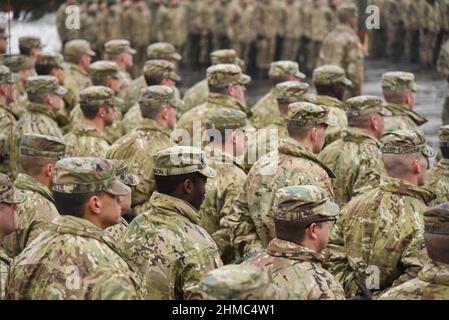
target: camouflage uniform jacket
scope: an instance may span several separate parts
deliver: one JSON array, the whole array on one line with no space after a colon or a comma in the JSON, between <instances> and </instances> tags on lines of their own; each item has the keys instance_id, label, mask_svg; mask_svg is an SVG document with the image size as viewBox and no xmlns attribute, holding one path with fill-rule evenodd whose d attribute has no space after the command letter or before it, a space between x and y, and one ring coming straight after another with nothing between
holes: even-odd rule
<instances>
[{"instance_id":1,"label":"camouflage uniform jacket","mask_svg":"<svg viewBox=\"0 0 449 320\"><path fill-rule=\"evenodd\" d=\"M274 238L269 244L265 252L249 259L244 263L257 266L265 270L269 270L275 284L286 286L296 299L303 300L342 300L346 298L343 289L338 281L327 271L321 265L324 259L324 256L312 250L300 245L287 241L276 238Z\"/></svg>"},{"instance_id":2,"label":"camouflage uniform jacket","mask_svg":"<svg viewBox=\"0 0 449 320\"><path fill-rule=\"evenodd\" d=\"M250 43L256 40L257 36L257 22L254 18L256 13L256 5L251 5L243 6L237 3L230 5L228 9L226 17L227 33L228 38L232 41L244 43Z\"/></svg>"},{"instance_id":3,"label":"camouflage uniform jacket","mask_svg":"<svg viewBox=\"0 0 449 320\"><path fill-rule=\"evenodd\" d=\"M129 225L127 221L122 217L118 223L112 226L105 229L106 234L111 237L114 242L119 248L120 249L126 233L127 229Z\"/></svg>"},{"instance_id":4,"label":"camouflage uniform jacket","mask_svg":"<svg viewBox=\"0 0 449 320\"><path fill-rule=\"evenodd\" d=\"M380 298L382 300L449 300L449 265L447 264L436 262L431 262L425 266L418 275L418 277L391 289L384 293Z\"/></svg>"},{"instance_id":5,"label":"camouflage uniform jacket","mask_svg":"<svg viewBox=\"0 0 449 320\"><path fill-rule=\"evenodd\" d=\"M92 85L92 83L87 72L76 65L72 63L66 63L64 71L65 79L65 87L74 91L78 93L82 90Z\"/></svg>"},{"instance_id":6,"label":"camouflage uniform jacket","mask_svg":"<svg viewBox=\"0 0 449 320\"><path fill-rule=\"evenodd\" d=\"M209 93L207 100L207 102L195 107L182 115L177 124L177 128L184 129L188 132L193 139L199 139L193 141L201 141L201 136L198 137L197 135L193 136L193 132L194 122L200 122L202 127L200 132L197 132L197 134L202 134L209 122L210 117L213 112L218 109L223 108L227 108L236 109L246 113L248 113L246 106L238 100L232 97L223 94L213 93Z\"/></svg>"},{"instance_id":7,"label":"camouflage uniform jacket","mask_svg":"<svg viewBox=\"0 0 449 320\"><path fill-rule=\"evenodd\" d=\"M184 201L155 191L150 200L151 209L140 215L132 221L128 228L123 245L123 254L136 268L144 280L148 294L145 298L152 299L182 299L188 298L190 290L195 288L204 274L222 265L218 248L212 238L198 223L199 216L197 211L190 205Z\"/></svg>"},{"instance_id":8,"label":"camouflage uniform jacket","mask_svg":"<svg viewBox=\"0 0 449 320\"><path fill-rule=\"evenodd\" d=\"M87 220L69 216L61 216L53 221L51 229L43 233L19 255L11 266L7 292L7 299L56 300L132 300L141 298L141 283L137 275L120 255L120 251L108 236L100 229Z\"/></svg>"},{"instance_id":9,"label":"camouflage uniform jacket","mask_svg":"<svg viewBox=\"0 0 449 320\"><path fill-rule=\"evenodd\" d=\"M428 175L429 177L427 184L428 189L432 191L437 197L431 202L430 206L432 207L442 203L449 202L449 159L445 159L443 158L430 170Z\"/></svg>"},{"instance_id":10,"label":"camouflage uniform jacket","mask_svg":"<svg viewBox=\"0 0 449 320\"><path fill-rule=\"evenodd\" d=\"M203 103L207 100L207 96L209 95L209 91L207 79L204 79L194 85L186 91L183 98L184 104L184 106L182 110L182 113L186 112L191 109Z\"/></svg>"},{"instance_id":11,"label":"camouflage uniform jacket","mask_svg":"<svg viewBox=\"0 0 449 320\"><path fill-rule=\"evenodd\" d=\"M386 133L401 129L416 130L421 125L428 121L415 112L407 109L399 105L390 103L387 103L383 106L393 114L384 118L384 132Z\"/></svg>"},{"instance_id":12,"label":"camouflage uniform jacket","mask_svg":"<svg viewBox=\"0 0 449 320\"><path fill-rule=\"evenodd\" d=\"M199 212L200 219L199 224L202 227L210 234L219 247L221 256L225 263L230 263L234 257L231 246L229 235L225 227L221 225L221 220L230 214L234 203L242 188L246 178L246 173L236 163L236 159L232 156L217 149L208 149L206 153L210 152L211 167L217 171L217 177L214 179L208 179L206 187L206 195Z\"/></svg>"},{"instance_id":13,"label":"camouflage uniform jacket","mask_svg":"<svg viewBox=\"0 0 449 320\"><path fill-rule=\"evenodd\" d=\"M0 300L3 300L5 296L6 284L8 276L9 270L9 268L11 261L10 259L2 247L0 245Z\"/></svg>"},{"instance_id":14,"label":"camouflage uniform jacket","mask_svg":"<svg viewBox=\"0 0 449 320\"><path fill-rule=\"evenodd\" d=\"M158 23L157 21L158 29L158 40L161 42L167 42L172 44L178 48L186 42L188 34L188 24L186 7L182 5L177 6L179 7L171 7L161 6L158 12Z\"/></svg>"},{"instance_id":15,"label":"camouflage uniform jacket","mask_svg":"<svg viewBox=\"0 0 449 320\"><path fill-rule=\"evenodd\" d=\"M336 64L344 69L348 78L352 81L353 87L351 91L353 96L359 95L361 94L364 77L364 66L363 62L364 54L357 35L353 29L343 25L339 25L325 37L319 56L318 65L331 64Z\"/></svg>"},{"instance_id":16,"label":"camouflage uniform jacket","mask_svg":"<svg viewBox=\"0 0 449 320\"><path fill-rule=\"evenodd\" d=\"M117 96L123 100L123 107L122 112L126 113L128 110L138 102L139 93L141 89L147 86L145 79L143 76L133 79L127 88L122 89Z\"/></svg>"},{"instance_id":17,"label":"camouflage uniform jacket","mask_svg":"<svg viewBox=\"0 0 449 320\"><path fill-rule=\"evenodd\" d=\"M5 237L3 244L4 248L12 255L16 256L30 243L42 233L48 229L49 223L60 215L54 204L54 200L51 192L47 187L28 175L19 173L14 184L15 188L25 193L27 197L25 201L16 207L15 214L17 225L17 230L13 233Z\"/></svg>"},{"instance_id":18,"label":"camouflage uniform jacket","mask_svg":"<svg viewBox=\"0 0 449 320\"><path fill-rule=\"evenodd\" d=\"M373 189L379 185L380 174L386 174L383 163L382 156L380 149L380 143L376 138L372 137L360 129L352 127L342 131L342 138L328 145L319 155L320 160L330 167L337 176L333 181L333 185L336 197L336 202L341 206L345 205L351 198L367 189Z\"/></svg>"},{"instance_id":19,"label":"camouflage uniform jacket","mask_svg":"<svg viewBox=\"0 0 449 320\"><path fill-rule=\"evenodd\" d=\"M66 143L66 155L72 157L94 157L105 158L110 145L107 139L105 134L96 128L85 123L78 123L73 130L64 136L64 139Z\"/></svg>"},{"instance_id":20,"label":"camouflage uniform jacket","mask_svg":"<svg viewBox=\"0 0 449 320\"><path fill-rule=\"evenodd\" d=\"M255 104L251 110L252 116L250 120L252 125L256 128L260 129L268 126L274 122L277 118L281 117L279 113L278 105L274 91L274 87L263 97Z\"/></svg>"},{"instance_id":21,"label":"camouflage uniform jacket","mask_svg":"<svg viewBox=\"0 0 449 320\"><path fill-rule=\"evenodd\" d=\"M383 290L391 286L394 281L400 282L416 275L423 266L422 262L414 258L414 252L421 249L424 225L422 213L427 209L426 205L432 200L432 194L423 188L415 186L405 181L391 177L383 176L379 187L355 198L349 202L343 210L340 217L345 247L345 252L348 258L349 265L359 279L364 281L368 274L374 270L379 276L379 289Z\"/></svg>"},{"instance_id":22,"label":"camouflage uniform jacket","mask_svg":"<svg viewBox=\"0 0 449 320\"><path fill-rule=\"evenodd\" d=\"M13 130L15 123L15 119L13 114L10 109L0 104L0 172L6 174L10 174L10 146L11 138L10 140L11 135L14 131Z\"/></svg>"},{"instance_id":23,"label":"camouflage uniform jacket","mask_svg":"<svg viewBox=\"0 0 449 320\"><path fill-rule=\"evenodd\" d=\"M250 170L241 195L236 202L233 215L228 218L232 231L233 244L238 253L244 256L266 247L275 236L273 220L271 216L271 208L275 193L279 188L296 185L317 185L327 192L330 198L335 199L331 179L335 176L330 169L308 150L292 138L281 141L278 152L272 152L259 159Z\"/></svg>"},{"instance_id":24,"label":"camouflage uniform jacket","mask_svg":"<svg viewBox=\"0 0 449 320\"><path fill-rule=\"evenodd\" d=\"M152 155L158 151L176 145L170 138L170 131L154 120L145 118L140 126L115 142L110 148L107 154L107 158L114 159L122 159L128 161L129 169L130 173L137 175L141 181L132 192L132 206L142 205L148 200L155 189L155 185L153 173L153 166ZM137 212L141 212L136 208Z\"/></svg>"}]
</instances>

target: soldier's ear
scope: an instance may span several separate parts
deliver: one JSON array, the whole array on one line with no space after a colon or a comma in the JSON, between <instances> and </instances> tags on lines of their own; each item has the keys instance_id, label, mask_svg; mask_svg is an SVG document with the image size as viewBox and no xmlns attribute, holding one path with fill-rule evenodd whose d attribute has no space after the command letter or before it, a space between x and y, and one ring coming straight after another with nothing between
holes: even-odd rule
<instances>
[{"instance_id":1,"label":"soldier's ear","mask_svg":"<svg viewBox=\"0 0 449 320\"><path fill-rule=\"evenodd\" d=\"M412 167L412 170L415 175L419 175L421 172L421 167L420 163L418 159L414 159L416 160L413 160L411 167Z\"/></svg>"}]
</instances>

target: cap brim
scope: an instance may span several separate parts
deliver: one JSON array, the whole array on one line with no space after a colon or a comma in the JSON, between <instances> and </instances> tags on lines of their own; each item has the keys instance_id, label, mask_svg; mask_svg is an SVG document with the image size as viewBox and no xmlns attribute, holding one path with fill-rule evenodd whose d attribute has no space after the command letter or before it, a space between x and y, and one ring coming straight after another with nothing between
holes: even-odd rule
<instances>
[{"instance_id":1,"label":"cap brim","mask_svg":"<svg viewBox=\"0 0 449 320\"><path fill-rule=\"evenodd\" d=\"M174 81L181 81L181 77L177 74L174 72L170 72L170 78Z\"/></svg>"},{"instance_id":2,"label":"cap brim","mask_svg":"<svg viewBox=\"0 0 449 320\"><path fill-rule=\"evenodd\" d=\"M415 83L414 82L411 88L412 91L415 92L419 90L420 88L420 86L419 86Z\"/></svg>"},{"instance_id":3,"label":"cap brim","mask_svg":"<svg viewBox=\"0 0 449 320\"><path fill-rule=\"evenodd\" d=\"M295 75L296 77L302 80L306 78L306 75L303 73L298 71Z\"/></svg>"},{"instance_id":4,"label":"cap brim","mask_svg":"<svg viewBox=\"0 0 449 320\"><path fill-rule=\"evenodd\" d=\"M59 86L55 93L56 94L60 96L63 96L67 94L68 90L62 86Z\"/></svg>"},{"instance_id":5,"label":"cap brim","mask_svg":"<svg viewBox=\"0 0 449 320\"><path fill-rule=\"evenodd\" d=\"M131 193L131 189L117 178L112 182L112 183L110 187L104 190L106 192L113 195L118 196L123 196L128 194Z\"/></svg>"},{"instance_id":6,"label":"cap brim","mask_svg":"<svg viewBox=\"0 0 449 320\"><path fill-rule=\"evenodd\" d=\"M128 48L127 50L127 54L128 53L133 55L136 54L136 50L132 48Z\"/></svg>"},{"instance_id":7,"label":"cap brim","mask_svg":"<svg viewBox=\"0 0 449 320\"><path fill-rule=\"evenodd\" d=\"M205 176L205 177L210 178L215 178L217 174L217 172L212 168L211 167L206 165L204 168L199 170L198 172Z\"/></svg>"},{"instance_id":8,"label":"cap brim","mask_svg":"<svg viewBox=\"0 0 449 320\"><path fill-rule=\"evenodd\" d=\"M354 86L353 85L352 81L346 78L344 78L342 82L345 86L350 87Z\"/></svg>"},{"instance_id":9,"label":"cap brim","mask_svg":"<svg viewBox=\"0 0 449 320\"><path fill-rule=\"evenodd\" d=\"M338 124L334 121L335 120L329 117L328 117L322 122L325 124L331 127L336 127L337 125Z\"/></svg>"},{"instance_id":10,"label":"cap brim","mask_svg":"<svg viewBox=\"0 0 449 320\"><path fill-rule=\"evenodd\" d=\"M122 182L128 186L130 187L134 187L138 185L140 181L138 177L138 176L135 175L128 172L122 176Z\"/></svg>"},{"instance_id":11,"label":"cap brim","mask_svg":"<svg viewBox=\"0 0 449 320\"><path fill-rule=\"evenodd\" d=\"M96 54L93 50L89 50L85 53L88 55L92 56L96 56Z\"/></svg>"},{"instance_id":12,"label":"cap brim","mask_svg":"<svg viewBox=\"0 0 449 320\"><path fill-rule=\"evenodd\" d=\"M26 197L26 195L24 192L17 190L14 188L13 188L7 192L9 193L8 196L1 202L12 204L19 204L25 201Z\"/></svg>"},{"instance_id":13,"label":"cap brim","mask_svg":"<svg viewBox=\"0 0 449 320\"><path fill-rule=\"evenodd\" d=\"M170 105L174 108L178 109L182 109L184 105L184 102L181 100L177 98L174 98L170 103Z\"/></svg>"},{"instance_id":14,"label":"cap brim","mask_svg":"<svg viewBox=\"0 0 449 320\"><path fill-rule=\"evenodd\" d=\"M178 53L176 52L170 55L172 59L179 61L182 60L182 56Z\"/></svg>"},{"instance_id":15,"label":"cap brim","mask_svg":"<svg viewBox=\"0 0 449 320\"><path fill-rule=\"evenodd\" d=\"M243 85L245 85L251 82L251 77L245 74L241 74L241 75L238 80L239 83Z\"/></svg>"},{"instance_id":16,"label":"cap brim","mask_svg":"<svg viewBox=\"0 0 449 320\"><path fill-rule=\"evenodd\" d=\"M236 59L236 64L242 69L244 69L245 65L245 61L239 58Z\"/></svg>"},{"instance_id":17,"label":"cap brim","mask_svg":"<svg viewBox=\"0 0 449 320\"><path fill-rule=\"evenodd\" d=\"M435 157L436 153L435 152L431 147L427 145L425 149L422 151L423 155L429 158Z\"/></svg>"}]
</instances>

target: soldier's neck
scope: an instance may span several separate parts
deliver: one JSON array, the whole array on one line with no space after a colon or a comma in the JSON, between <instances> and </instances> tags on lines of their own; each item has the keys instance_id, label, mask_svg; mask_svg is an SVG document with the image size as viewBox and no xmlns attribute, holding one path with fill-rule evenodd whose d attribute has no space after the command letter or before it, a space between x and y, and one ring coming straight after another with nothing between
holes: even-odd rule
<instances>
[{"instance_id":1,"label":"soldier's neck","mask_svg":"<svg viewBox=\"0 0 449 320\"><path fill-rule=\"evenodd\" d=\"M0 94L0 105L7 106L8 106L7 100L5 96L1 96Z\"/></svg>"},{"instance_id":2,"label":"soldier's neck","mask_svg":"<svg viewBox=\"0 0 449 320\"><path fill-rule=\"evenodd\" d=\"M91 119L84 118L84 123L93 127L94 127L100 131L103 132L105 131L105 124L103 119L99 118L95 117L97 118Z\"/></svg>"},{"instance_id":3,"label":"soldier's neck","mask_svg":"<svg viewBox=\"0 0 449 320\"><path fill-rule=\"evenodd\" d=\"M293 136L289 136L297 142L302 146L308 150L309 152L314 153L313 151L314 147L313 142L308 139L300 139Z\"/></svg>"}]
</instances>

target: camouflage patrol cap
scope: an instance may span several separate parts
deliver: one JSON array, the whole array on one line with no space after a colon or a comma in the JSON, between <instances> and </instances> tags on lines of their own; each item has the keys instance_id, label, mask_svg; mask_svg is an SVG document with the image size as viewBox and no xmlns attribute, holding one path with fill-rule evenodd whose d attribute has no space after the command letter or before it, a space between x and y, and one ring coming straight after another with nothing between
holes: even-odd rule
<instances>
[{"instance_id":1,"label":"camouflage patrol cap","mask_svg":"<svg viewBox=\"0 0 449 320\"><path fill-rule=\"evenodd\" d=\"M58 161L55 166L53 178L52 190L56 192L65 193L90 193L103 191L118 196L125 195L130 193L131 189L119 180L117 176L115 167L113 161L98 158L84 157L69 157Z\"/></svg>"},{"instance_id":2,"label":"camouflage patrol cap","mask_svg":"<svg viewBox=\"0 0 449 320\"><path fill-rule=\"evenodd\" d=\"M344 20L350 17L358 17L358 8L355 4L351 3L344 3L339 6L338 5L337 11L339 19Z\"/></svg>"},{"instance_id":3,"label":"camouflage patrol cap","mask_svg":"<svg viewBox=\"0 0 449 320\"><path fill-rule=\"evenodd\" d=\"M427 210L423 213L424 217L425 229L425 233L436 234L449 235L449 203L444 203L436 206Z\"/></svg>"},{"instance_id":4,"label":"camouflage patrol cap","mask_svg":"<svg viewBox=\"0 0 449 320\"><path fill-rule=\"evenodd\" d=\"M273 205L274 218L279 220L290 221L306 220L311 222L322 221L336 218L340 212L340 209L338 205L330 200L326 193L319 187L311 185L302 185L300 186L292 186L279 189L276 193Z\"/></svg>"},{"instance_id":5,"label":"camouflage patrol cap","mask_svg":"<svg viewBox=\"0 0 449 320\"><path fill-rule=\"evenodd\" d=\"M439 142L440 146L445 147L449 147L449 125L445 125L445 126L440 127L439 132Z\"/></svg>"},{"instance_id":6,"label":"camouflage patrol cap","mask_svg":"<svg viewBox=\"0 0 449 320\"><path fill-rule=\"evenodd\" d=\"M249 129L247 117L246 113L239 110L228 108L220 108L213 112L209 121L212 128L219 129L238 129L240 128L245 129Z\"/></svg>"},{"instance_id":7,"label":"camouflage patrol cap","mask_svg":"<svg viewBox=\"0 0 449 320\"><path fill-rule=\"evenodd\" d=\"M329 109L327 107L307 102L296 102L288 105L288 114L286 118L287 122L293 122L297 123L302 126L313 125L325 124L329 126L335 126L334 122L328 117L329 113Z\"/></svg>"},{"instance_id":8,"label":"camouflage patrol cap","mask_svg":"<svg viewBox=\"0 0 449 320\"><path fill-rule=\"evenodd\" d=\"M219 49L221 50L216 50L210 53L211 63L212 65L223 64L235 64L242 68L244 67L244 61L240 59L237 55L237 52L233 49Z\"/></svg>"},{"instance_id":9,"label":"camouflage patrol cap","mask_svg":"<svg viewBox=\"0 0 449 320\"><path fill-rule=\"evenodd\" d=\"M7 67L3 65L0 65L0 84L13 84L20 80L20 78L18 74L10 72L10 69Z\"/></svg>"},{"instance_id":10,"label":"camouflage patrol cap","mask_svg":"<svg viewBox=\"0 0 449 320\"><path fill-rule=\"evenodd\" d=\"M182 108L183 104L181 100L176 97L174 89L168 86L162 85L154 85L141 89L140 94L139 101L139 105L144 108L159 107L163 105L168 105L172 107L177 109Z\"/></svg>"},{"instance_id":11,"label":"camouflage patrol cap","mask_svg":"<svg viewBox=\"0 0 449 320\"><path fill-rule=\"evenodd\" d=\"M64 142L60 139L56 137L52 136L37 134L34 133L30 134L26 134L21 137L19 145L19 153L22 155L37 157L63 158L65 155L65 150L66 146Z\"/></svg>"},{"instance_id":12,"label":"camouflage patrol cap","mask_svg":"<svg viewBox=\"0 0 449 320\"><path fill-rule=\"evenodd\" d=\"M271 77L277 77L294 76L298 78L299 79L305 79L306 76L301 72L299 70L299 65L297 62L285 60L280 60L282 61L275 61L270 64L270 68L267 74Z\"/></svg>"},{"instance_id":13,"label":"camouflage patrol cap","mask_svg":"<svg viewBox=\"0 0 449 320\"><path fill-rule=\"evenodd\" d=\"M34 64L41 65L46 65L50 66L54 68L63 68L63 64L64 62L62 55L60 53L50 52L42 52L40 53L39 53L36 59L36 63Z\"/></svg>"},{"instance_id":14,"label":"camouflage patrol cap","mask_svg":"<svg viewBox=\"0 0 449 320\"><path fill-rule=\"evenodd\" d=\"M243 74L241 68L234 64L218 64L213 66L212 66L207 69L207 77L208 85L225 85L233 83L238 83L242 85L248 84L251 80L250 76Z\"/></svg>"},{"instance_id":15,"label":"camouflage patrol cap","mask_svg":"<svg viewBox=\"0 0 449 320\"><path fill-rule=\"evenodd\" d=\"M309 86L308 84L303 82L297 81L286 81L280 83L276 85L275 89L275 93L276 99L279 103L289 103L299 102L304 100L304 95L308 92Z\"/></svg>"},{"instance_id":16,"label":"camouflage patrol cap","mask_svg":"<svg viewBox=\"0 0 449 320\"><path fill-rule=\"evenodd\" d=\"M116 172L117 177L126 185L132 188L138 185L140 181L138 176L135 175L129 172L128 163L127 161L114 159L115 160L110 160L113 162Z\"/></svg>"},{"instance_id":17,"label":"camouflage patrol cap","mask_svg":"<svg viewBox=\"0 0 449 320\"><path fill-rule=\"evenodd\" d=\"M153 171L154 175L163 176L167 176L180 175L198 172L208 178L214 178L216 175L216 171L207 165L206 162L205 156L202 150L197 148L186 146L175 146L173 147L166 148L154 154L153 159L154 166Z\"/></svg>"},{"instance_id":18,"label":"camouflage patrol cap","mask_svg":"<svg viewBox=\"0 0 449 320\"><path fill-rule=\"evenodd\" d=\"M145 76L159 76L170 79L174 81L180 81L181 77L175 72L175 65L167 60L157 59L152 60L147 60L143 68L143 72Z\"/></svg>"},{"instance_id":19,"label":"camouflage patrol cap","mask_svg":"<svg viewBox=\"0 0 449 320\"><path fill-rule=\"evenodd\" d=\"M351 98L345 101L346 106L347 108L346 113L348 117L354 117L368 115L377 113L382 115L386 115L385 109L383 107L383 100L375 96L365 95L363 96L359 96Z\"/></svg>"},{"instance_id":20,"label":"camouflage patrol cap","mask_svg":"<svg viewBox=\"0 0 449 320\"><path fill-rule=\"evenodd\" d=\"M268 272L256 266L245 264L236 265L230 264L211 271L204 275L199 284L199 292L202 299L207 300L284 300L288 298L288 292L285 287L278 286L272 283Z\"/></svg>"},{"instance_id":21,"label":"camouflage patrol cap","mask_svg":"<svg viewBox=\"0 0 449 320\"><path fill-rule=\"evenodd\" d=\"M116 98L113 90L107 87L103 86L91 86L84 89L80 92L80 100L79 102L82 109L92 107L96 107L104 105L113 106L113 107L118 105L118 102Z\"/></svg>"},{"instance_id":22,"label":"camouflage patrol cap","mask_svg":"<svg viewBox=\"0 0 449 320\"><path fill-rule=\"evenodd\" d=\"M104 44L105 52L107 54L117 55L125 53L128 53L133 55L137 52L136 51L135 49L131 48L131 45L129 41L124 39L114 39L109 41Z\"/></svg>"},{"instance_id":23,"label":"camouflage patrol cap","mask_svg":"<svg viewBox=\"0 0 449 320\"><path fill-rule=\"evenodd\" d=\"M34 62L29 58L23 55L17 55L13 54L15 55L3 55L3 64L9 67L12 72L17 72L23 70L27 70L34 69Z\"/></svg>"},{"instance_id":24,"label":"camouflage patrol cap","mask_svg":"<svg viewBox=\"0 0 449 320\"><path fill-rule=\"evenodd\" d=\"M59 81L56 77L47 75L45 76L33 76L28 78L26 85L26 91L28 94L41 95L52 94L56 95L63 96L67 93L67 89L59 85Z\"/></svg>"},{"instance_id":25,"label":"camouflage patrol cap","mask_svg":"<svg viewBox=\"0 0 449 320\"><path fill-rule=\"evenodd\" d=\"M26 194L24 192L17 190L13 187L13 184L7 175L0 173L0 203L14 204L18 204L23 202L26 198Z\"/></svg>"},{"instance_id":26,"label":"camouflage patrol cap","mask_svg":"<svg viewBox=\"0 0 449 320\"><path fill-rule=\"evenodd\" d=\"M341 83L348 87L352 87L352 83L346 76L344 69L336 65L323 65L318 67L313 70L313 80L314 84L319 85L330 85L334 83Z\"/></svg>"},{"instance_id":27,"label":"camouflage patrol cap","mask_svg":"<svg viewBox=\"0 0 449 320\"><path fill-rule=\"evenodd\" d=\"M169 43L163 42L159 42L151 44L147 48L147 60L160 59L168 60L172 59L178 61L182 60L182 56L178 53L173 45Z\"/></svg>"},{"instance_id":28,"label":"camouflage patrol cap","mask_svg":"<svg viewBox=\"0 0 449 320\"><path fill-rule=\"evenodd\" d=\"M382 79L382 88L391 90L396 91L410 90L414 92L417 91L418 87L415 81L415 77L413 73L396 71L394 72L387 72L383 74Z\"/></svg>"},{"instance_id":29,"label":"camouflage patrol cap","mask_svg":"<svg viewBox=\"0 0 449 320\"><path fill-rule=\"evenodd\" d=\"M64 56L67 57L78 58L82 56L83 55L87 55L94 56L96 55L94 51L92 50L88 41L81 39L76 39L69 41L65 44L64 49Z\"/></svg>"},{"instance_id":30,"label":"camouflage patrol cap","mask_svg":"<svg viewBox=\"0 0 449 320\"><path fill-rule=\"evenodd\" d=\"M427 157L433 157L435 154L432 148L427 145L424 134L421 130L397 130L392 132L386 133L381 139L382 144L381 149L382 153L387 154L403 154L420 153Z\"/></svg>"},{"instance_id":31,"label":"camouflage patrol cap","mask_svg":"<svg viewBox=\"0 0 449 320\"><path fill-rule=\"evenodd\" d=\"M101 60L93 63L89 66L88 71L89 75L92 80L93 84L101 84L105 82L108 78L120 79L119 74L119 69L116 63L112 61Z\"/></svg>"},{"instance_id":32,"label":"camouflage patrol cap","mask_svg":"<svg viewBox=\"0 0 449 320\"><path fill-rule=\"evenodd\" d=\"M22 36L18 38L19 47L28 48L26 49L38 48L42 48L45 46L41 43L41 39L39 37L35 36Z\"/></svg>"}]
</instances>

